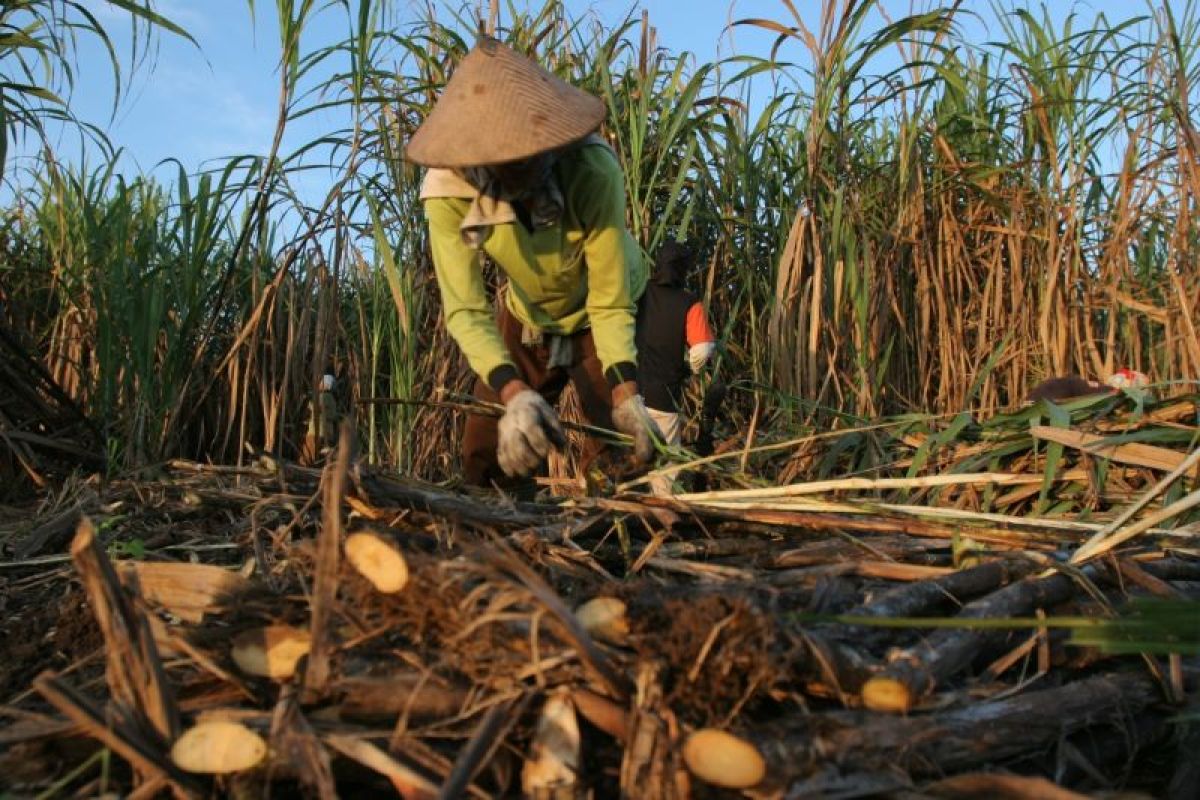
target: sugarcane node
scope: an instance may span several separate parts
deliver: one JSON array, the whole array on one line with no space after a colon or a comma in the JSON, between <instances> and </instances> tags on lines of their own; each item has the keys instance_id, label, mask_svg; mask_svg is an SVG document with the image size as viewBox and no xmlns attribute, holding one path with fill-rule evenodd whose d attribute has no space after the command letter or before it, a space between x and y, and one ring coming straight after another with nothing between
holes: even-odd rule
<instances>
[{"instance_id":1,"label":"sugarcane node","mask_svg":"<svg viewBox=\"0 0 1200 800\"><path fill-rule=\"evenodd\" d=\"M359 531L348 536L344 545L346 556L351 565L381 593L392 594L400 591L408 584L409 572L407 562L403 554L394 546L375 533L364 531Z\"/></svg>"},{"instance_id":2,"label":"sugarcane node","mask_svg":"<svg viewBox=\"0 0 1200 800\"><path fill-rule=\"evenodd\" d=\"M684 744L683 757L686 765L691 773L707 783L724 788L737 789L746 789L761 783L766 774L766 762L755 746L737 736L721 730L706 728L692 733Z\"/></svg>"},{"instance_id":3,"label":"sugarcane node","mask_svg":"<svg viewBox=\"0 0 1200 800\"><path fill-rule=\"evenodd\" d=\"M184 732L171 748L171 758L175 765L186 772L212 774L225 774L243 771L254 767L264 760L268 750L266 742L256 733L240 723L221 720L200 723Z\"/></svg>"},{"instance_id":4,"label":"sugarcane node","mask_svg":"<svg viewBox=\"0 0 1200 800\"><path fill-rule=\"evenodd\" d=\"M575 615L581 626L593 637L615 645L624 645L628 643L629 629L626 603L618 598L602 596L588 601L577 608Z\"/></svg>"},{"instance_id":5,"label":"sugarcane node","mask_svg":"<svg viewBox=\"0 0 1200 800\"><path fill-rule=\"evenodd\" d=\"M912 709L914 699L912 691L901 681L893 677L883 676L877 676L870 678L862 687L862 700L865 707L874 711L894 713L904 713Z\"/></svg>"},{"instance_id":6,"label":"sugarcane node","mask_svg":"<svg viewBox=\"0 0 1200 800\"><path fill-rule=\"evenodd\" d=\"M242 672L248 675L286 681L295 674L298 662L309 653L311 646L311 637L308 631L285 625L271 625L245 631L234 638L231 653L232 660Z\"/></svg>"}]
</instances>

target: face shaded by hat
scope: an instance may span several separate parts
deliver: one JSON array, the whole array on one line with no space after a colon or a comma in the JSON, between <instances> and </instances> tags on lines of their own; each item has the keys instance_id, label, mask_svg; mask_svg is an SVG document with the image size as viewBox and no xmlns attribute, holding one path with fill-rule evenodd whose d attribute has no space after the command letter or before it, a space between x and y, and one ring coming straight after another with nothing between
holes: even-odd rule
<instances>
[{"instance_id":1,"label":"face shaded by hat","mask_svg":"<svg viewBox=\"0 0 1200 800\"><path fill-rule=\"evenodd\" d=\"M451 168L478 167L519 161L578 142L598 128L606 113L602 100L578 89L493 39L485 37L462 59L429 115L406 145L406 159L428 167Z\"/></svg>"},{"instance_id":2,"label":"face shaded by hat","mask_svg":"<svg viewBox=\"0 0 1200 800\"><path fill-rule=\"evenodd\" d=\"M682 287L692 266L693 258L693 253L687 245L673 241L669 241L660 247L656 258L652 281L657 284L667 286Z\"/></svg>"}]
</instances>

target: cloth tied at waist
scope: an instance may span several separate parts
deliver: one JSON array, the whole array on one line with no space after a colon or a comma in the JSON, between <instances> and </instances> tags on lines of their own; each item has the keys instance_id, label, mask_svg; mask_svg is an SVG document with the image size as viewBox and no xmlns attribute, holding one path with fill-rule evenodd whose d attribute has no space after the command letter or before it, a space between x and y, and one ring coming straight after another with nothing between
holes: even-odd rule
<instances>
[{"instance_id":1,"label":"cloth tied at waist","mask_svg":"<svg viewBox=\"0 0 1200 800\"><path fill-rule=\"evenodd\" d=\"M534 326L524 324L522 328L521 344L527 347L545 346L548 353L546 369L560 368L569 369L572 365L574 358L574 344L570 336L548 333Z\"/></svg>"}]
</instances>

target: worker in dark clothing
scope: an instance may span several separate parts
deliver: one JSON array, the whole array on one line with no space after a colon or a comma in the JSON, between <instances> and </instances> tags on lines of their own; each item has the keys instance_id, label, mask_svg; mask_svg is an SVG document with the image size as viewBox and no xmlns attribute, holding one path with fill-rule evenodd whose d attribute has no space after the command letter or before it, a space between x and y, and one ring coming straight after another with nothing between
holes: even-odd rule
<instances>
[{"instance_id":1,"label":"worker in dark clothing","mask_svg":"<svg viewBox=\"0 0 1200 800\"><path fill-rule=\"evenodd\" d=\"M715 349L715 340L701 299L685 288L686 278L692 267L694 255L686 245L669 241L660 248L651 280L638 304L635 341L638 355L638 384L642 391L649 414L657 424L667 445L680 445L682 428L679 411L683 395L683 384L690 374L699 373ZM658 495L670 494L673 478L670 473L651 479L651 490Z\"/></svg>"}]
</instances>

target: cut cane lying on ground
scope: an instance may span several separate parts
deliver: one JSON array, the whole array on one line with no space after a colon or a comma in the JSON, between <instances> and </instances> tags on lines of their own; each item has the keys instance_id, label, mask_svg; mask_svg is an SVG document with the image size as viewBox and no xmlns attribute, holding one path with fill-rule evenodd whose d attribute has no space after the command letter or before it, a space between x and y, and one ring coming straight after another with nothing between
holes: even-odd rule
<instances>
[{"instance_id":1,"label":"cut cane lying on ground","mask_svg":"<svg viewBox=\"0 0 1200 800\"><path fill-rule=\"evenodd\" d=\"M246 631L235 637L231 651L231 657L240 670L248 675L276 680L284 680L292 677L301 658L308 654L311 648L311 637L308 631L284 625L274 625Z\"/></svg>"},{"instance_id":2,"label":"cut cane lying on ground","mask_svg":"<svg viewBox=\"0 0 1200 800\"><path fill-rule=\"evenodd\" d=\"M194 773L223 774L243 771L258 765L266 756L268 747L262 737L239 723L227 721L211 721L201 723L185 731L171 748L171 759L181 769Z\"/></svg>"},{"instance_id":3,"label":"cut cane lying on ground","mask_svg":"<svg viewBox=\"0 0 1200 800\"><path fill-rule=\"evenodd\" d=\"M401 591L408 584L409 572L407 562L399 550L376 533L361 531L348 535L344 545L347 559L361 575L369 581L380 593L391 594Z\"/></svg>"}]
</instances>

